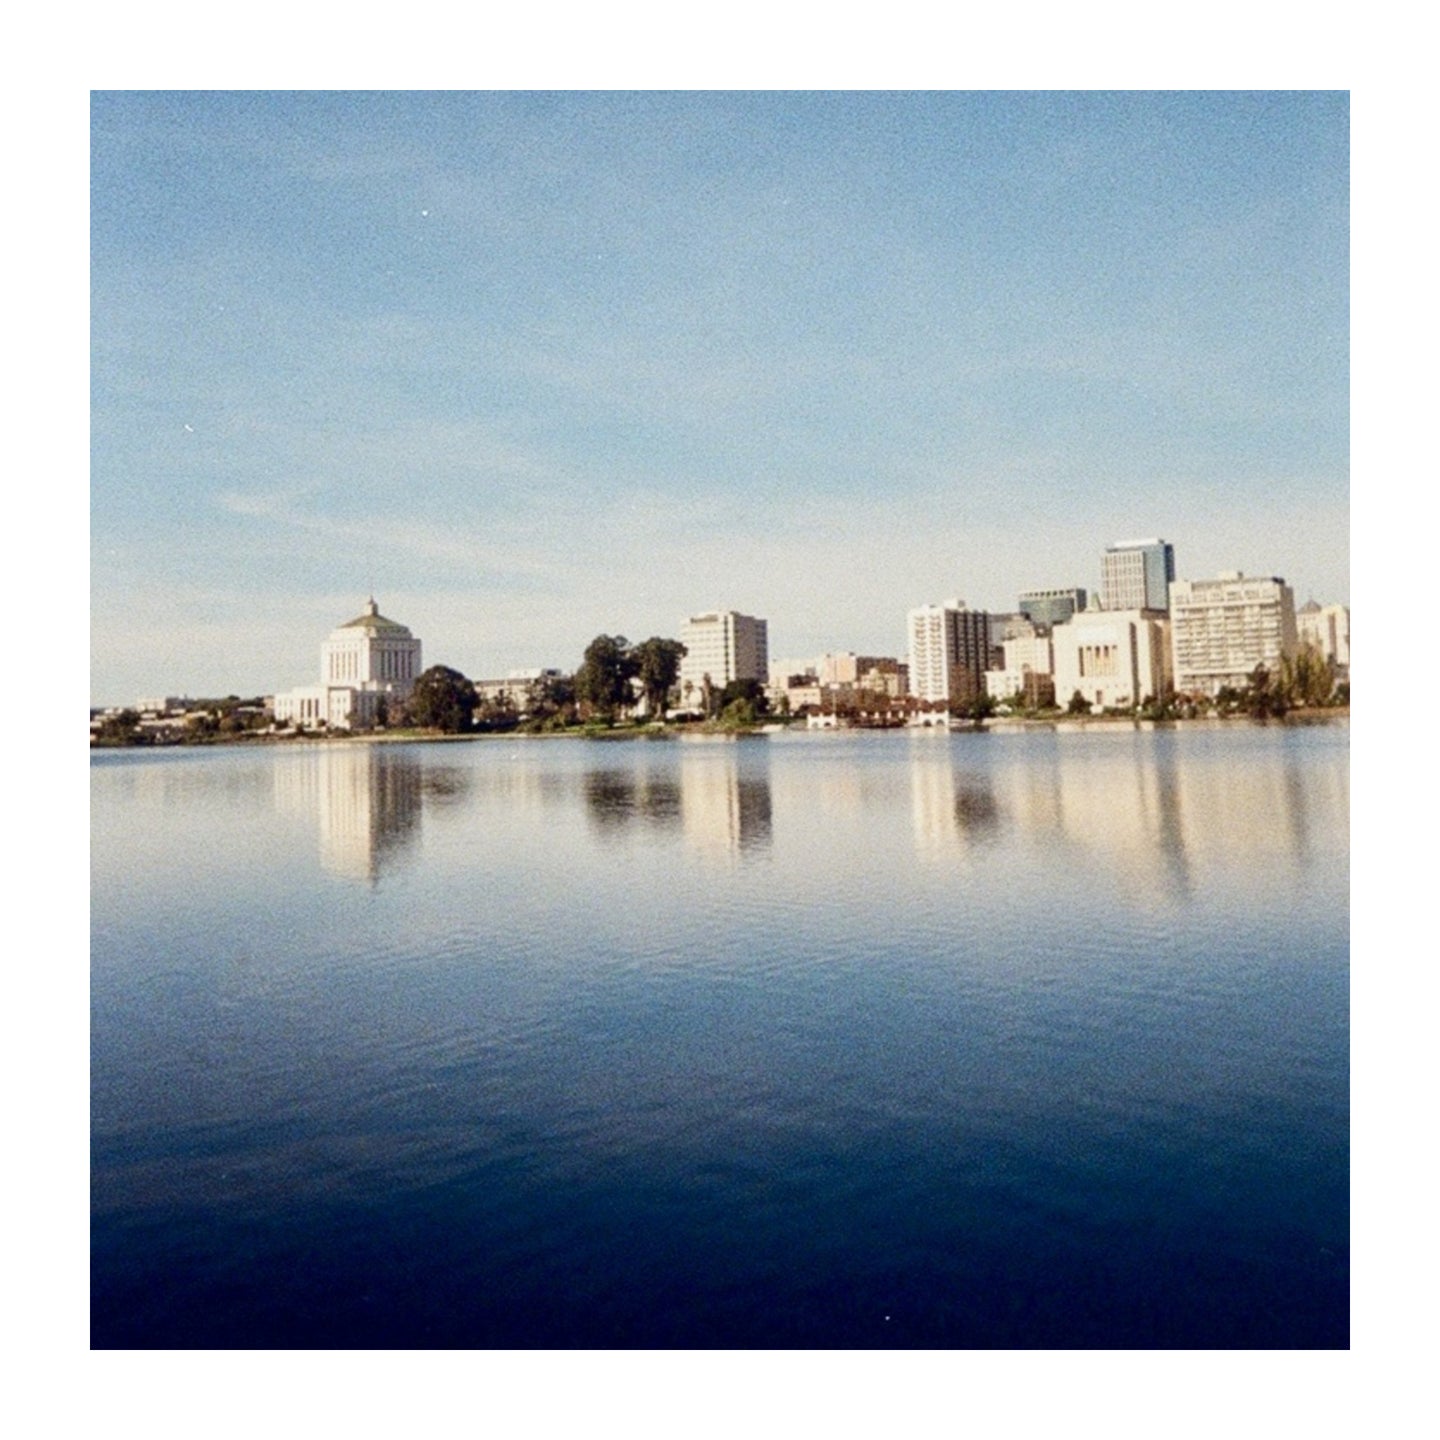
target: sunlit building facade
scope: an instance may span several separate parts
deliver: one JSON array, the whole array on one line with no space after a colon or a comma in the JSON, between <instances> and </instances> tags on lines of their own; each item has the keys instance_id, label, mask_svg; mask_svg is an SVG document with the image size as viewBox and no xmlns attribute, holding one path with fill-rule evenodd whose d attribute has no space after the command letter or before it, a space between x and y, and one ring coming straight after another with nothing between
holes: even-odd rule
<instances>
[{"instance_id":1,"label":"sunlit building facade","mask_svg":"<svg viewBox=\"0 0 1440 1440\"><path fill-rule=\"evenodd\" d=\"M1231 571L1211 580L1177 581L1170 587L1174 684L1180 694L1214 696L1223 687L1244 688L1258 665L1275 674L1284 658L1293 656L1299 646L1293 592L1280 577L1250 577Z\"/></svg>"},{"instance_id":2,"label":"sunlit building facade","mask_svg":"<svg viewBox=\"0 0 1440 1440\"><path fill-rule=\"evenodd\" d=\"M1136 609L1127 611L1085 611L1053 630L1055 702L1065 707L1078 691L1090 707L1131 709L1162 696L1171 686L1168 622L1163 612Z\"/></svg>"},{"instance_id":3,"label":"sunlit building facade","mask_svg":"<svg viewBox=\"0 0 1440 1440\"><path fill-rule=\"evenodd\" d=\"M984 692L984 677L990 658L990 617L987 611L969 609L958 599L942 604L917 607L907 613L910 693L927 704L966 705Z\"/></svg>"},{"instance_id":4,"label":"sunlit building facade","mask_svg":"<svg viewBox=\"0 0 1440 1440\"><path fill-rule=\"evenodd\" d=\"M1312 646L1324 658L1332 662L1342 674L1348 674L1350 662L1350 612L1347 606L1337 604L1322 607L1312 599L1296 613L1298 642Z\"/></svg>"},{"instance_id":5,"label":"sunlit building facade","mask_svg":"<svg viewBox=\"0 0 1440 1440\"><path fill-rule=\"evenodd\" d=\"M388 719L392 708L407 699L422 671L422 644L407 627L381 615L372 596L364 613L334 630L321 647L321 683L275 695L275 722L300 728L355 729L370 728Z\"/></svg>"},{"instance_id":6,"label":"sunlit building facade","mask_svg":"<svg viewBox=\"0 0 1440 1440\"><path fill-rule=\"evenodd\" d=\"M1142 609L1165 611L1169 608L1169 586L1175 579L1174 546L1160 538L1120 541L1106 549L1101 560L1101 609L1122 611Z\"/></svg>"},{"instance_id":7,"label":"sunlit building facade","mask_svg":"<svg viewBox=\"0 0 1440 1440\"><path fill-rule=\"evenodd\" d=\"M734 680L754 680L764 684L769 680L768 629L766 620L732 611L711 611L692 616L682 625L679 638L686 652L681 660L679 676L681 708L694 711L702 710L705 691L717 693Z\"/></svg>"}]
</instances>

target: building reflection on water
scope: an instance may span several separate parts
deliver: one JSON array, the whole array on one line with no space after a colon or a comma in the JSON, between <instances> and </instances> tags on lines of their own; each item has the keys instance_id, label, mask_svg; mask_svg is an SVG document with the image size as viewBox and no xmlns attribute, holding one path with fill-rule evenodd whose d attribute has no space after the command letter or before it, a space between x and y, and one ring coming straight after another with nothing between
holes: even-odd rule
<instances>
[{"instance_id":1,"label":"building reflection on water","mask_svg":"<svg viewBox=\"0 0 1440 1440\"><path fill-rule=\"evenodd\" d=\"M911 735L910 779L912 819L917 857L926 863L962 854L1001 835L1003 828L1002 812L995 793L995 777L990 770L974 765L957 764L954 746L947 731L937 730ZM982 737L970 737L972 742L989 743Z\"/></svg>"},{"instance_id":2,"label":"building reflection on water","mask_svg":"<svg viewBox=\"0 0 1440 1440\"><path fill-rule=\"evenodd\" d=\"M463 772L447 769L426 771L414 754L381 745L318 745L308 753L294 755L275 767L276 803L281 812L314 818L318 824L320 858L323 869L334 875L376 883L383 868L397 860L416 838L427 790L442 798L457 786L463 789Z\"/></svg>"},{"instance_id":3,"label":"building reflection on water","mask_svg":"<svg viewBox=\"0 0 1440 1440\"><path fill-rule=\"evenodd\" d=\"M912 739L910 762L912 826L917 858L926 862L975 856L988 841L1003 838L1021 848L1033 847L1044 863L1052 866L1067 851L1119 873L1139 894L1172 900L1190 897L1201 874L1220 869L1272 867L1278 860L1298 869L1308 862L1317 837L1348 828L1348 757L1341 752L1332 768L1318 766L1312 754L1302 768L1298 754L1286 765L1209 764L1175 744L1171 735L1060 737L1047 749L1031 740L1018 763L995 763L1004 753L990 750L984 763L966 763L974 744L1005 745L1004 737L924 735Z\"/></svg>"},{"instance_id":4,"label":"building reflection on water","mask_svg":"<svg viewBox=\"0 0 1440 1440\"><path fill-rule=\"evenodd\" d=\"M770 844L772 830L772 799L765 747L753 747L742 756L738 744L685 744L677 762L672 748L656 766L634 763L586 772L582 785L588 814L601 835L635 825L660 833L676 834L689 851L707 860L729 859Z\"/></svg>"},{"instance_id":5,"label":"building reflection on water","mask_svg":"<svg viewBox=\"0 0 1440 1440\"><path fill-rule=\"evenodd\" d=\"M999 855L1040 870L1099 868L1117 875L1135 896L1161 904L1183 903L1219 871L1305 867L1336 833L1348 833L1348 751L1338 750L1333 766L1298 751L1284 763L1245 764L1244 755L1180 743L1172 732L1009 737L931 732L910 736L905 752L852 757L818 744L808 755L762 743L679 743L594 756L595 764L550 766L542 748L485 753L484 763L385 745L320 745L286 755L273 767L276 806L318 827L320 861L331 874L373 883L416 843L425 808L454 807L459 815L494 805L508 818L548 809L557 836L578 806L595 840L642 835L681 847L705 863L726 863L773 848L776 833L802 853L816 826L849 835L856 856L872 844L903 843L907 804L914 855L923 864L985 865Z\"/></svg>"},{"instance_id":6,"label":"building reflection on water","mask_svg":"<svg viewBox=\"0 0 1440 1440\"><path fill-rule=\"evenodd\" d=\"M772 836L772 801L768 763L768 749L762 742L742 751L740 745L689 746L680 766L683 832L687 847L700 856L715 859L728 859L769 846ZM742 754L745 760L759 759L759 767L741 767Z\"/></svg>"}]
</instances>

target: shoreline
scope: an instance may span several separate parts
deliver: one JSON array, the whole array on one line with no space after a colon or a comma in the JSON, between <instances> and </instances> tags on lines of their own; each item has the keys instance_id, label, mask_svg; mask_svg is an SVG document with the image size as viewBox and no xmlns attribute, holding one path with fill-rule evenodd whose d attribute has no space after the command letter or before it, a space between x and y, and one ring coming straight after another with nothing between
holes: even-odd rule
<instances>
[{"instance_id":1,"label":"shoreline","mask_svg":"<svg viewBox=\"0 0 1440 1440\"><path fill-rule=\"evenodd\" d=\"M1242 725L1261 727L1314 726L1350 720L1350 706L1292 711L1277 717L1205 715L1188 718L1149 719L1125 715L1029 717L992 717L983 721L962 720L949 726L841 726L813 730L799 721L732 728L660 725L609 729L510 730L451 734L417 731L339 733L320 735L247 735L208 737L201 741L173 741L159 744L91 743L90 753L99 751L196 750L216 747L463 743L501 741L576 739L604 742L738 739L788 733L827 735L861 731L970 733L1021 733L1046 730L1062 733L1123 728L1138 730L1208 728Z\"/></svg>"}]
</instances>

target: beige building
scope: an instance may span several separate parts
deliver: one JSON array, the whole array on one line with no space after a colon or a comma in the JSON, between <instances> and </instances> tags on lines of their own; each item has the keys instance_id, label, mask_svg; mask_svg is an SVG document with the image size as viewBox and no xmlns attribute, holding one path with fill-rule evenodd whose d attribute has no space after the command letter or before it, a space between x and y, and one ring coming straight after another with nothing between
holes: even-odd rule
<instances>
[{"instance_id":1,"label":"beige building","mask_svg":"<svg viewBox=\"0 0 1440 1440\"><path fill-rule=\"evenodd\" d=\"M768 651L768 629L766 620L731 611L712 611L692 616L682 625L679 638L687 651L681 660L679 676L680 709L692 711L701 711L706 687L717 693L732 681L750 679L765 684L769 678Z\"/></svg>"},{"instance_id":2,"label":"beige building","mask_svg":"<svg viewBox=\"0 0 1440 1440\"><path fill-rule=\"evenodd\" d=\"M1131 709L1164 694L1171 687L1168 624L1164 613L1139 608L1126 611L1084 611L1052 630L1055 696L1057 703L1065 707L1077 690L1092 707Z\"/></svg>"},{"instance_id":3,"label":"beige building","mask_svg":"<svg viewBox=\"0 0 1440 1440\"><path fill-rule=\"evenodd\" d=\"M988 671L985 676L986 692L992 699L1005 700L1018 695L1031 706L1047 704L1054 700L1053 657L1053 643L1050 635L1035 634L1006 640L1003 644L1004 662L1002 668Z\"/></svg>"},{"instance_id":4,"label":"beige building","mask_svg":"<svg viewBox=\"0 0 1440 1440\"><path fill-rule=\"evenodd\" d=\"M1348 673L1350 662L1350 644L1349 639L1350 613L1347 606L1336 604L1322 607L1312 599L1296 613L1297 635L1300 644L1309 644L1319 652L1322 657L1333 662L1339 671Z\"/></svg>"},{"instance_id":5,"label":"beige building","mask_svg":"<svg viewBox=\"0 0 1440 1440\"><path fill-rule=\"evenodd\" d=\"M383 721L393 707L408 698L422 670L421 643L408 628L381 615L372 597L364 613L334 630L321 647L321 683L275 695L274 705L276 723L306 728L352 729L369 728Z\"/></svg>"},{"instance_id":6,"label":"beige building","mask_svg":"<svg viewBox=\"0 0 1440 1440\"><path fill-rule=\"evenodd\" d=\"M1172 655L1175 688L1180 694L1213 696L1223 687L1244 688L1256 667L1262 664L1274 674L1285 657L1293 656L1299 646L1293 592L1280 577L1247 577L1239 572L1228 572L1212 580L1176 581L1171 586Z\"/></svg>"}]
</instances>

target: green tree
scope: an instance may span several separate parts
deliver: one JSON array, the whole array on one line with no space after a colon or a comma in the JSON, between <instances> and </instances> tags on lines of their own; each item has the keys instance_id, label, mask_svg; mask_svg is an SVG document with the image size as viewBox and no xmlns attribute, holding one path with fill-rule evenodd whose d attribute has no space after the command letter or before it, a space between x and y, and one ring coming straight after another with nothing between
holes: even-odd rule
<instances>
[{"instance_id":1,"label":"green tree","mask_svg":"<svg viewBox=\"0 0 1440 1440\"><path fill-rule=\"evenodd\" d=\"M630 679L635 673L629 642L624 636L601 635L594 639L586 649L581 667L575 677L576 698L593 713L613 722L617 713L630 699Z\"/></svg>"},{"instance_id":2,"label":"green tree","mask_svg":"<svg viewBox=\"0 0 1440 1440\"><path fill-rule=\"evenodd\" d=\"M670 691L677 684L681 658L686 654L686 647L676 640L657 637L652 637L630 651L630 657L641 685L646 704L647 712L652 719L663 719Z\"/></svg>"},{"instance_id":3,"label":"green tree","mask_svg":"<svg viewBox=\"0 0 1440 1440\"><path fill-rule=\"evenodd\" d=\"M1322 706L1329 702L1335 691L1336 676L1334 664L1313 645L1303 644L1294 655L1282 659L1280 677L1280 689L1288 702L1295 705Z\"/></svg>"},{"instance_id":4,"label":"green tree","mask_svg":"<svg viewBox=\"0 0 1440 1440\"><path fill-rule=\"evenodd\" d=\"M577 720L575 683L573 677L546 675L534 683L531 689L527 707L527 728L536 730L562 727Z\"/></svg>"},{"instance_id":5,"label":"green tree","mask_svg":"<svg viewBox=\"0 0 1440 1440\"><path fill-rule=\"evenodd\" d=\"M474 716L475 728L488 731L513 729L519 723L519 712L513 693L507 690L496 696L479 698Z\"/></svg>"},{"instance_id":6,"label":"green tree","mask_svg":"<svg viewBox=\"0 0 1440 1440\"><path fill-rule=\"evenodd\" d=\"M714 702L720 723L729 726L742 726L755 724L768 713L769 708L763 685L756 679L737 679L727 683L715 698Z\"/></svg>"},{"instance_id":7,"label":"green tree","mask_svg":"<svg viewBox=\"0 0 1440 1440\"><path fill-rule=\"evenodd\" d=\"M1282 716L1288 707L1283 689L1277 685L1268 668L1263 663L1257 665L1251 673L1241 702L1251 715L1258 718L1268 716Z\"/></svg>"},{"instance_id":8,"label":"green tree","mask_svg":"<svg viewBox=\"0 0 1440 1440\"><path fill-rule=\"evenodd\" d=\"M461 673L449 667L439 665L428 668L417 680L406 705L411 722L421 727L438 729L445 733L462 733L471 729L477 698L473 683Z\"/></svg>"},{"instance_id":9,"label":"green tree","mask_svg":"<svg viewBox=\"0 0 1440 1440\"><path fill-rule=\"evenodd\" d=\"M140 743L141 733L138 729L140 716L135 710L126 708L115 714L103 718L97 736L100 742L111 745Z\"/></svg>"},{"instance_id":10,"label":"green tree","mask_svg":"<svg viewBox=\"0 0 1440 1440\"><path fill-rule=\"evenodd\" d=\"M980 691L965 709L965 714L970 718L976 721L983 721L994 715L997 702L987 691Z\"/></svg>"},{"instance_id":11,"label":"green tree","mask_svg":"<svg viewBox=\"0 0 1440 1440\"><path fill-rule=\"evenodd\" d=\"M1088 714L1091 707L1082 692L1077 688L1073 693L1068 703L1067 712L1072 715Z\"/></svg>"}]
</instances>

